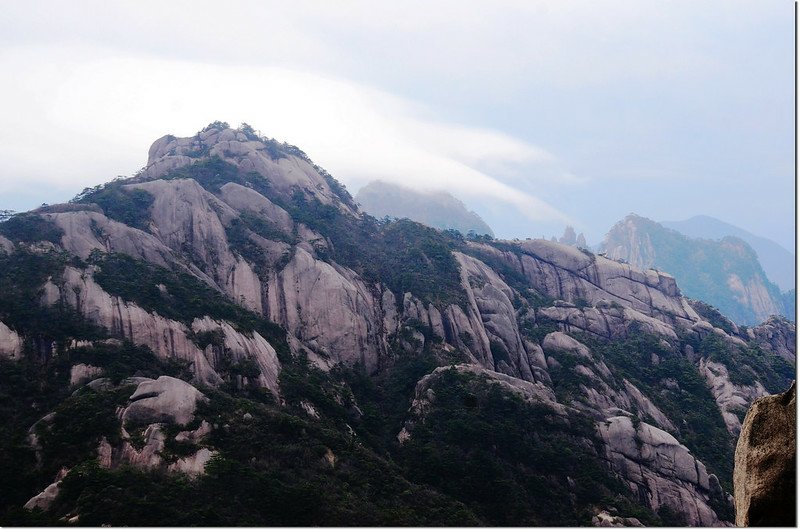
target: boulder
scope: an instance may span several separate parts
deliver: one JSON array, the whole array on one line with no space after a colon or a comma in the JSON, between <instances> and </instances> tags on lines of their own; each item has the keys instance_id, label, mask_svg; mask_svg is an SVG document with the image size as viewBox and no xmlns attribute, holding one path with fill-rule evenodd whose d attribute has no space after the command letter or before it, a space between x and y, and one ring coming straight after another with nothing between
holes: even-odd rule
<instances>
[{"instance_id":1,"label":"boulder","mask_svg":"<svg viewBox=\"0 0 800 530\"><path fill-rule=\"evenodd\" d=\"M17 359L21 357L23 345L23 341L20 335L11 329L2 322L0 322L0 358Z\"/></svg>"},{"instance_id":2,"label":"boulder","mask_svg":"<svg viewBox=\"0 0 800 530\"><path fill-rule=\"evenodd\" d=\"M762 397L753 404L746 415L735 453L734 492L737 526L796 526L796 388L794 383L784 394Z\"/></svg>"},{"instance_id":3,"label":"boulder","mask_svg":"<svg viewBox=\"0 0 800 530\"><path fill-rule=\"evenodd\" d=\"M123 442L119 455L114 461L116 466L117 461L122 464L127 464L142 469L155 469L161 466L163 462L162 453L165 447L166 435L161 429L161 424L154 423L147 426L142 435L144 439L144 445L140 450L133 446L129 441ZM98 455L102 458L101 448L98 448Z\"/></svg>"},{"instance_id":4,"label":"boulder","mask_svg":"<svg viewBox=\"0 0 800 530\"><path fill-rule=\"evenodd\" d=\"M541 346L545 352L565 352L574 354L583 359L592 360L592 357L587 347L578 341L566 334L561 332L551 332L545 336Z\"/></svg>"},{"instance_id":5,"label":"boulder","mask_svg":"<svg viewBox=\"0 0 800 530\"><path fill-rule=\"evenodd\" d=\"M162 376L155 380L147 380L140 383L130 399L131 403L127 406L122 414L122 422L149 423L171 423L179 425L185 425L192 421L198 402L207 400L204 395L189 383L169 376Z\"/></svg>"}]
</instances>

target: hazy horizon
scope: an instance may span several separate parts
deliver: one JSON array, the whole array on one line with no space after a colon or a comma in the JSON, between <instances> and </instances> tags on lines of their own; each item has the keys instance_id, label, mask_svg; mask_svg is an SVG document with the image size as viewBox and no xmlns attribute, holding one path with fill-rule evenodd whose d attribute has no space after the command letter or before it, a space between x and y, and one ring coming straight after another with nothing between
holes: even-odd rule
<instances>
[{"instance_id":1,"label":"hazy horizon","mask_svg":"<svg viewBox=\"0 0 800 530\"><path fill-rule=\"evenodd\" d=\"M0 62L12 81L1 87L7 125L0 134L0 209L28 210L42 203L64 202L84 188L142 168L151 142L167 133L188 137L211 121L246 122L266 135L298 146L355 193L368 181L382 179L421 190L446 189L482 217L503 238L559 235L568 223L596 244L613 224L631 212L656 220L711 216L793 249L795 234L794 129L794 5L776 0L758 3L729 1L650 3L627 1L583 2L413 3L232 3L81 2L82 6L44 1L8 5L0 22Z\"/></svg>"}]
</instances>

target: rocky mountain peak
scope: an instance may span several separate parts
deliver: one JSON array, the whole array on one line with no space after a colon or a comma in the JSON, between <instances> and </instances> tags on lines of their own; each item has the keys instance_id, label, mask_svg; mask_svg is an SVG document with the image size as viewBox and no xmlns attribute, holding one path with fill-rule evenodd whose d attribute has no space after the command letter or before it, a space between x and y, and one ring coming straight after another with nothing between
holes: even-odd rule
<instances>
[{"instance_id":1,"label":"rocky mountain peak","mask_svg":"<svg viewBox=\"0 0 800 530\"><path fill-rule=\"evenodd\" d=\"M147 166L138 176L86 190L71 203L12 217L0 226L0 387L18 397L10 414L14 436L0 442L0 466L24 468L41 456L44 471L26 484L1 491L5 505L46 507L62 479L67 493L90 471L104 488L123 464L174 473L218 481L220 468L203 475L214 454L231 464L230 481L212 482L191 523L242 522L233 494L259 492L246 511L252 520L299 524L370 522L403 525L483 522L500 525L585 524L601 512L650 524L721 524L732 519L730 496L734 438L741 429L741 412L758 397L786 386L794 375L796 327L778 317L753 328L738 327L712 308L684 298L682 279L657 270L643 269L578 248L579 234L567 234L570 245L542 240L509 241L464 237L403 219L380 221L359 212L345 190L298 149L263 137L244 124L235 129L217 121L190 138L162 137L150 149ZM322 500L328 511L306 518L270 519L259 486L275 468L291 482L268 491ZM141 518L116 519L66 498L46 508L54 518L76 512L84 524L149 522ZM336 518L344 491L367 503L390 481L394 484L371 513L386 512L386 519L355 518L349 509ZM231 518L207 520L208 507L236 506ZM30 444L28 458L3 459L11 444ZM420 501L440 503L408 507L412 519L398 518L394 504ZM81 433L69 455L58 450L73 433ZM52 389L31 384L51 369ZM436 468L443 454L465 466ZM449 512L456 500L473 513ZM353 476L369 486L353 494ZM312 459L296 459L298 442ZM463 494L488 484L487 495ZM513 487L500 495L493 488L502 482ZM326 478L309 491L309 476ZM93 417L109 419L101 425L86 425ZM264 443L276 457L263 461ZM309 503L300 502L297 514L307 513ZM493 499L521 499L497 506Z\"/></svg>"},{"instance_id":2,"label":"rocky mountain peak","mask_svg":"<svg viewBox=\"0 0 800 530\"><path fill-rule=\"evenodd\" d=\"M630 214L610 228L601 247L609 258L624 261L639 269L658 268L674 275L686 296L706 302L716 307L725 315L740 324L756 324L774 314L782 314L793 318L793 299L789 303L777 287L768 280L757 255L747 242L737 237L729 236L718 240L691 238L644 217L634 214Z\"/></svg>"},{"instance_id":3,"label":"rocky mountain peak","mask_svg":"<svg viewBox=\"0 0 800 530\"><path fill-rule=\"evenodd\" d=\"M165 177L187 166L219 159L235 167L240 173L260 176L275 193L289 200L297 191L326 205L332 205L344 212L358 216L358 209L351 196L342 185L323 169L313 163L305 153L295 146L262 136L250 126L245 123L234 129L226 123L217 121L210 124L193 136L181 138L168 134L156 140L149 149L147 163L138 178L142 180L153 180Z\"/></svg>"}]
</instances>

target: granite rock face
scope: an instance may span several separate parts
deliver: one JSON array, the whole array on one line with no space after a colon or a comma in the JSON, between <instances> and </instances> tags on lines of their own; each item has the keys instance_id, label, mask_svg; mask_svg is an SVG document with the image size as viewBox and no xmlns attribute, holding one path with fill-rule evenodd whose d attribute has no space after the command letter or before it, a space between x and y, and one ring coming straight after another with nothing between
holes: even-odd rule
<instances>
[{"instance_id":1,"label":"granite rock face","mask_svg":"<svg viewBox=\"0 0 800 530\"><path fill-rule=\"evenodd\" d=\"M462 364L449 367L439 367L418 381L415 388L413 401L409 410L408 418L404 426L397 436L397 440L402 444L411 439L414 425L418 422L423 421L427 412L436 398L431 386L446 370L454 370L460 373L477 376L490 384L497 385L504 390L520 397L525 401L547 406L556 414L566 416L566 407L558 403L551 388L541 383L525 381L508 375L483 368L474 364Z\"/></svg>"},{"instance_id":2,"label":"granite rock face","mask_svg":"<svg viewBox=\"0 0 800 530\"><path fill-rule=\"evenodd\" d=\"M488 245L471 243L471 247L477 251L499 260L525 276L531 286L539 292L554 299L573 302L580 299L592 305L602 301L618 304L671 325L696 321L700 318L682 297L674 278L666 273L650 270L642 271L625 264L583 251L573 247L543 240L526 240L516 244L518 252L503 251Z\"/></svg>"},{"instance_id":3,"label":"granite rock face","mask_svg":"<svg viewBox=\"0 0 800 530\"><path fill-rule=\"evenodd\" d=\"M264 141L242 131L228 128L208 128L193 137L179 138L169 135L159 138L150 148L147 165L144 171L144 176L153 179L161 177L176 169L196 162L199 156L212 157L217 156L233 164L245 173L254 172L267 179L275 190L283 196L288 197L297 189L301 189L324 204L335 205L345 211L354 213L353 207L343 202L340 197L331 187L330 183L310 161L298 150L289 146L274 146L268 141ZM282 152L275 153L276 148Z\"/></svg>"},{"instance_id":4,"label":"granite rock face","mask_svg":"<svg viewBox=\"0 0 800 530\"><path fill-rule=\"evenodd\" d=\"M782 317L776 316L771 316L768 320L763 323L748 330L748 335L764 349L777 355L791 363L794 363L796 358L796 324Z\"/></svg>"},{"instance_id":5,"label":"granite rock face","mask_svg":"<svg viewBox=\"0 0 800 530\"><path fill-rule=\"evenodd\" d=\"M130 403L121 415L123 422L150 423L168 423L180 425L188 424L193 418L198 402L208 400L201 392L185 381L168 376L161 376L155 380L146 380L139 383L135 391L130 398Z\"/></svg>"},{"instance_id":6,"label":"granite rock face","mask_svg":"<svg viewBox=\"0 0 800 530\"><path fill-rule=\"evenodd\" d=\"M718 337L725 348L760 348L773 359L795 362L795 325L778 317L746 330L715 320L717 328L682 295L672 275L601 257L570 245L540 240L453 243L451 254L459 270L459 303L440 302L409 289L398 290L337 261L338 240L298 211L292 197L318 200L328 213L365 219L352 200L298 150L254 138L248 132L216 127L189 138L164 137L152 145L146 171L119 186L147 192L153 200L144 223L132 227L106 217L98 205L75 205L40 213L64 232L59 244L30 244L30 252L63 251L76 258L41 286L38 302L48 307L67 307L104 329L116 341L128 340L151 349L159 358L187 361L195 383L216 387L230 383L238 389L267 388L283 406L280 388L281 365L275 347L256 331L244 332L236 322L204 316L173 320L106 291L96 282L92 253L118 253L194 277L241 307L286 329L289 353L333 373L338 364L363 367L368 374L388 372L403 356L428 355L469 377L478 377L526 401L549 408L565 421L574 413L598 432L583 441L594 445L602 463L650 509L669 508L688 524L721 525L712 505L725 496L703 465L682 443L686 428L662 396L684 384L670 377L649 380L604 358L597 344L637 338L641 334L653 336L659 352L642 356L650 373L661 363L678 360L707 386L732 437L738 433L740 412L767 391L759 380L749 386L734 385L725 362L698 353L703 340ZM176 461L164 460L165 422L187 425L202 394L186 381L164 378L130 380L138 389L120 415L144 446L123 435L115 448L103 440L97 449L101 464L112 469L124 464L196 475L216 453L204 446ZM215 155L243 171L233 182L209 183L168 173L206 160ZM432 402L431 384L446 368L439 368L419 379L399 442L407 441ZM18 359L32 339L0 322L0 358ZM212 428L208 422L179 433L180 442L207 445ZM74 385L101 374L76 360L71 373ZM324 420L325 409L304 396L297 404L313 420ZM625 517L595 511L598 524L624 524ZM98 379L87 385L99 392L113 386L110 379ZM17 252L15 243L0 238L0 252ZM235 375L229 367L245 362L249 376ZM645 259L650 251L645 244L638 253ZM74 341L66 349L92 345Z\"/></svg>"},{"instance_id":7,"label":"granite rock face","mask_svg":"<svg viewBox=\"0 0 800 530\"><path fill-rule=\"evenodd\" d=\"M791 388L782 394L763 397L753 403L746 416L736 448L734 476L734 490L737 526L796 526L796 387L793 383Z\"/></svg>"},{"instance_id":8,"label":"granite rock face","mask_svg":"<svg viewBox=\"0 0 800 530\"><path fill-rule=\"evenodd\" d=\"M235 361L253 358L261 372L255 384L270 389L276 396L278 392L277 378L280 368L274 348L258 332L253 332L249 337L237 331L228 323L215 321L207 317L195 320L190 328L183 323L168 319L107 293L95 282L91 272L67 267L59 285L49 281L43 288L42 303L49 307L62 302L75 309L89 320L107 329L114 335L148 347L162 359L176 358L188 361L197 381L214 386L223 380L214 368L218 366L218 360L211 345L202 350L192 339L195 333L206 331L219 330L223 333L225 346Z\"/></svg>"},{"instance_id":9,"label":"granite rock face","mask_svg":"<svg viewBox=\"0 0 800 530\"><path fill-rule=\"evenodd\" d=\"M7 326L2 322L0 322L0 358L18 359L22 356L23 341L19 334Z\"/></svg>"},{"instance_id":10,"label":"granite rock face","mask_svg":"<svg viewBox=\"0 0 800 530\"><path fill-rule=\"evenodd\" d=\"M757 399L769 394L763 385L757 381L752 385L736 385L731 382L729 375L728 368L723 364L702 358L699 362L699 369L705 378L710 389L715 398L718 407L722 415L728 430L733 436L738 436L742 428L741 422L737 414L747 409L747 407Z\"/></svg>"},{"instance_id":11,"label":"granite rock face","mask_svg":"<svg viewBox=\"0 0 800 530\"><path fill-rule=\"evenodd\" d=\"M329 356L335 360L351 364L361 362L372 372L377 365L381 344L382 318L379 305L366 285L355 273L345 268L319 260L303 248L296 248L293 259L279 272L269 274L266 316L284 327L308 346Z\"/></svg>"},{"instance_id":12,"label":"granite rock face","mask_svg":"<svg viewBox=\"0 0 800 530\"><path fill-rule=\"evenodd\" d=\"M29 501L25 503L24 508L28 510L40 509L41 510L47 510L53 502L54 502L60 491L61 481L67 474L69 470L66 468L62 468L57 475L54 482L49 485L40 493L30 499Z\"/></svg>"},{"instance_id":13,"label":"granite rock face","mask_svg":"<svg viewBox=\"0 0 800 530\"><path fill-rule=\"evenodd\" d=\"M672 435L651 425L641 422L636 426L628 416L615 416L598 423L598 430L606 446L606 456L612 468L617 471L643 504L648 505L655 511L664 506L683 516L685 524L693 526L713 526L721 523L709 504L710 488L709 476L704 465L693 457L685 446L681 445Z\"/></svg>"},{"instance_id":14,"label":"granite rock face","mask_svg":"<svg viewBox=\"0 0 800 530\"><path fill-rule=\"evenodd\" d=\"M86 382L96 378L103 372L102 368L82 363L77 363L70 368L70 385L75 386Z\"/></svg>"}]
</instances>

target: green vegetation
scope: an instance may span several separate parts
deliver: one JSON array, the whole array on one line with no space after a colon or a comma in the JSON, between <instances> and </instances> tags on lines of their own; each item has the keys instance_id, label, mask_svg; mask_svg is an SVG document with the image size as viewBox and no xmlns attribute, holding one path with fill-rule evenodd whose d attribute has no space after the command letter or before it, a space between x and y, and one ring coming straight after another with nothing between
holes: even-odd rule
<instances>
[{"instance_id":1,"label":"green vegetation","mask_svg":"<svg viewBox=\"0 0 800 530\"><path fill-rule=\"evenodd\" d=\"M335 206L323 204L298 190L289 200L275 192L267 179L256 173L243 173L234 166L215 156L171 172L165 179L192 178L211 193L217 193L225 183L232 182L252 188L288 211L294 220L304 224L326 237L333 245L329 252L317 249L321 258L335 261L356 271L368 282L383 282L401 299L404 292L411 292L424 301L441 307L453 303L466 305L466 295L460 285L459 267L451 251L463 247L463 239L407 220L396 221L383 224L368 215L360 219L344 213ZM233 249L263 272L265 259L263 252L250 238L250 232L278 241L293 242L291 238L257 216L245 213L226 230ZM281 149L292 155L307 159L301 151L293 151L292 146L280 145ZM342 186L339 197L348 205L353 201ZM338 183L329 175L329 185ZM328 174L318 168L324 178Z\"/></svg>"},{"instance_id":2,"label":"green vegetation","mask_svg":"<svg viewBox=\"0 0 800 530\"><path fill-rule=\"evenodd\" d=\"M111 294L133 302L146 310L156 312L167 318L183 322L190 326L194 319L208 316L216 320L226 320L239 331L247 334L256 331L269 341L280 354L288 352L284 331L278 326L230 301L221 294L189 274L170 270L120 254L94 254L90 260L98 268L94 278L102 288Z\"/></svg>"},{"instance_id":3,"label":"green vegetation","mask_svg":"<svg viewBox=\"0 0 800 530\"><path fill-rule=\"evenodd\" d=\"M460 373L453 369L442 373L431 386L436 399L424 419L414 426L411 439L400 449L399 460L414 480L427 484L473 507L478 515L492 526L588 525L592 516L589 506L602 503L615 504L615 497L627 500L626 507L632 504L627 488L610 476L597 459L595 432L591 418L572 413L567 421L547 406L529 403L478 376ZM643 517L643 522L653 524L659 521L642 510L637 515Z\"/></svg>"},{"instance_id":4,"label":"green vegetation","mask_svg":"<svg viewBox=\"0 0 800 530\"><path fill-rule=\"evenodd\" d=\"M59 363L83 363L103 369L103 376L109 378L114 384L118 384L124 379L131 376L155 378L164 375L185 379L191 378L187 362L176 359L161 360L147 347L134 344L128 340L120 341L112 340L104 343L96 343L89 347L81 347L69 350L61 354L59 358Z\"/></svg>"},{"instance_id":5,"label":"green vegetation","mask_svg":"<svg viewBox=\"0 0 800 530\"><path fill-rule=\"evenodd\" d=\"M291 203L285 206L295 220L302 223L319 232L332 242L331 259L354 270L362 276L367 283L381 282L391 289L398 300L402 300L403 293L411 292L422 300L441 307L451 304L466 305L466 294L461 287L459 266L451 251L459 248L460 242L444 233L408 220L403 220L382 224L372 217L366 216L360 219L344 214L332 205L325 205L298 192L294 195Z\"/></svg>"},{"instance_id":6,"label":"green vegetation","mask_svg":"<svg viewBox=\"0 0 800 530\"><path fill-rule=\"evenodd\" d=\"M116 416L117 407L125 404L134 389L131 385L110 391L97 392L88 387L83 387L75 394L68 397L54 409L54 415L50 421L42 421L36 424L36 429L42 448L41 452L43 469L47 471L47 475L52 476L62 467L71 467L95 456L97 447L102 437L106 437L112 443L119 441L119 431L120 423Z\"/></svg>"},{"instance_id":7,"label":"green vegetation","mask_svg":"<svg viewBox=\"0 0 800 530\"><path fill-rule=\"evenodd\" d=\"M271 184L268 179L256 173L243 173L235 166L223 160L217 156L214 156L174 170L161 178L165 180L186 179L193 179L209 192L214 193L219 193L221 187L230 182L249 187L266 196L271 193Z\"/></svg>"},{"instance_id":8,"label":"green vegetation","mask_svg":"<svg viewBox=\"0 0 800 530\"><path fill-rule=\"evenodd\" d=\"M341 377L351 390L362 413L358 422L354 423L354 427L361 438L368 441L377 451L383 452L396 446L396 435L402 428L412 401L417 382L423 377L434 370L440 364L429 351L422 354L403 355L398 357L391 366L372 377L368 376L362 367L344 370L340 369L333 375Z\"/></svg>"},{"instance_id":9,"label":"green vegetation","mask_svg":"<svg viewBox=\"0 0 800 530\"><path fill-rule=\"evenodd\" d=\"M520 332L527 338L540 344L546 335L553 332L560 331L560 328L558 322L540 314L535 320L531 319L523 320L520 325Z\"/></svg>"},{"instance_id":10,"label":"green vegetation","mask_svg":"<svg viewBox=\"0 0 800 530\"><path fill-rule=\"evenodd\" d=\"M52 476L48 476L38 468L35 453L27 441L28 429L69 394L67 387L68 373L53 368L52 363L45 365L26 359L19 361L0 360L0 466L6 479L0 482L0 521L7 526L26 515L26 511L21 509L22 505L52 481Z\"/></svg>"},{"instance_id":11,"label":"green vegetation","mask_svg":"<svg viewBox=\"0 0 800 530\"><path fill-rule=\"evenodd\" d=\"M132 385L97 391L85 386L76 390L69 386L70 367L79 362L103 368L102 376L110 378L115 385L130 376L157 377L164 374L186 378L186 367L174 361L160 361L149 349L123 342L98 344L93 347L65 350L61 354L40 360L27 358L17 361L0 360L0 468L14 479L0 482L0 521L33 524L37 519L30 520L25 512L15 510L48 485L61 467L71 467L94 457L98 443L103 435L112 443L119 442L119 423L116 412L118 406L124 405L133 391ZM28 440L28 433L33 424L40 448L37 456ZM54 416L42 419L48 412L54 412Z\"/></svg>"},{"instance_id":12,"label":"green vegetation","mask_svg":"<svg viewBox=\"0 0 800 530\"><path fill-rule=\"evenodd\" d=\"M121 179L91 188L87 188L70 202L81 204L97 204L107 217L132 227L147 231L150 218L149 210L154 201L154 197L144 190L126 187Z\"/></svg>"},{"instance_id":13,"label":"green vegetation","mask_svg":"<svg viewBox=\"0 0 800 530\"><path fill-rule=\"evenodd\" d=\"M58 351L75 338L95 339L107 336L104 330L86 321L70 307L60 301L50 307L43 306L41 302L42 288L50 277L57 283L67 265L80 266L79 260L59 251L34 251L21 247L11 254L0 254L0 321L24 336L26 340L25 348L29 352L38 352L55 342Z\"/></svg>"},{"instance_id":14,"label":"green vegetation","mask_svg":"<svg viewBox=\"0 0 800 530\"><path fill-rule=\"evenodd\" d=\"M32 243L40 241L48 241L55 244L59 244L63 235L63 231L53 222L41 216L34 213L23 213L14 215L0 223L0 235L4 236L13 242L21 242Z\"/></svg>"},{"instance_id":15,"label":"green vegetation","mask_svg":"<svg viewBox=\"0 0 800 530\"><path fill-rule=\"evenodd\" d=\"M690 340L690 343L700 355L723 364L727 367L731 382L737 385L753 385L758 379L771 394L784 392L795 377L795 367L779 356L765 352L758 346L751 344L747 347L727 345L717 334L709 333L702 341Z\"/></svg>"},{"instance_id":16,"label":"green vegetation","mask_svg":"<svg viewBox=\"0 0 800 530\"><path fill-rule=\"evenodd\" d=\"M647 237L655 251L654 266L673 275L685 296L704 301L718 308L720 312L738 323L754 324L758 321L753 309L742 304L730 286L731 275L736 275L745 286L753 279L765 285L770 297L779 304L784 300L779 288L768 280L753 249L745 242L735 237L727 237L719 241L704 239L693 239L645 218L636 218L637 228L641 237ZM611 236L616 234L612 228ZM615 244L612 239L611 246Z\"/></svg>"},{"instance_id":17,"label":"green vegetation","mask_svg":"<svg viewBox=\"0 0 800 530\"><path fill-rule=\"evenodd\" d=\"M627 378L647 396L670 418L680 432L679 440L699 459L706 465L710 473L716 474L726 491L732 491L732 482L734 443L730 436L711 392L696 366L687 359L664 348L655 336L631 330L628 339L615 341L602 341L586 336L579 337L595 354L599 354L619 378ZM678 381L678 388L665 385L666 380ZM658 355L661 361L654 365L651 359L652 354Z\"/></svg>"},{"instance_id":18,"label":"green vegetation","mask_svg":"<svg viewBox=\"0 0 800 530\"><path fill-rule=\"evenodd\" d=\"M462 505L434 492L409 483L398 476L396 470L379 459L355 446L351 448L334 434L292 417L262 415L257 410L251 423L233 426L228 437L215 443L232 447L208 463L205 475L195 481L183 477L123 468L117 471L104 470L90 461L72 471L63 481L61 494L54 509L58 513L74 510L81 514L80 524L95 526L108 525L159 526L166 521L175 526L346 526L355 524L371 526L433 526L478 524L478 520ZM252 443L252 434L257 434L256 451L244 451L253 455L244 462L236 456L236 448ZM328 445L333 446L340 463L332 468L324 458Z\"/></svg>"},{"instance_id":19,"label":"green vegetation","mask_svg":"<svg viewBox=\"0 0 800 530\"><path fill-rule=\"evenodd\" d=\"M201 316L227 321L243 334L260 333L276 348L281 362L280 399L243 381L261 373L253 359L240 360L226 346L222 328L190 334L197 347L211 349L224 383L217 388L200 388L211 401L201 404L191 429L205 420L215 427L200 444L217 452L203 476L191 480L181 475L124 468L107 471L93 461L100 437L120 443L116 409L127 401L133 388L119 386L129 376L190 378L188 363L160 360L147 348L112 339L61 302L47 309L39 305L45 281L61 282L65 267L88 265L62 252L30 250L21 245L12 255L0 254L0 320L26 336L26 358L17 364L0 360L0 467L16 480L0 484L0 524L59 524L59 516L80 513L80 524L153 525L165 522L176 525L587 525L596 507L614 508L647 524L676 523L676 515L665 509L653 515L604 466L592 418L574 410L559 415L546 405L527 402L481 376L446 369L432 379L423 416L406 424L418 381L438 367L464 360L461 351L448 351L427 324L406 319L374 374L361 367L336 366L328 373L289 349L285 330L238 305L187 272L156 266L124 255L96 252L89 258L97 283L110 294L189 325ZM532 289L522 269L491 251L469 245L457 231L440 232L413 222L357 218L299 192L289 199L277 195L263 176L242 173L217 157L176 170L168 178L192 178L214 193L226 182L236 182L261 192L327 240L317 257L354 269L370 287L382 282L401 301L405 291L437 306L467 303L454 251L467 252L484 261L520 294L512 302L523 318L519 326L524 337L539 342L559 324L523 310L554 302ZM677 425L679 438L730 489L733 445L709 389L693 363L661 346L658 338L633 331L627 340L610 342L581 337L616 373L607 384L617 389L623 376L640 388ZM729 348L712 334L701 342L686 338L700 355L727 364L734 383L747 384L760 379L769 389L783 390L793 376L793 366L754 347ZM87 192L77 202L98 204L109 217L146 229L153 197L114 183ZM254 214L244 213L226 228L232 248L265 273L266 257L254 241L254 235L291 244L296 239ZM569 353L553 354L560 365L549 370L557 397L565 404L582 398L581 385L592 381L574 371L581 359ZM0 225L0 232L18 242L58 239L56 228L39 216L17 216ZM21 512L19 506L50 483L60 466L73 467L50 514ZM69 369L77 362L99 367L115 388L69 388ZM163 456L169 461L192 454L198 446L173 440L181 426L165 426L167 439ZM274 158L306 155L294 147L272 141L267 149ZM720 328L733 330L729 322L709 305L698 310ZM503 343L492 340L489 345L496 362L511 361ZM520 246L478 238L499 251L521 255ZM29 428L38 421L39 455L26 440ZM397 345L416 340L421 352L410 354ZM350 195L330 177L329 183L344 201ZM91 347L71 347L72 339L96 341ZM401 445L396 436L406 426L412 437ZM132 443L143 443L140 433L131 428ZM243 126L247 138L259 134ZM717 513L729 516L723 503Z\"/></svg>"},{"instance_id":20,"label":"green vegetation","mask_svg":"<svg viewBox=\"0 0 800 530\"><path fill-rule=\"evenodd\" d=\"M728 318L724 316L714 307L702 301L691 301L692 308L703 318L713 325L713 326L721 329L730 335L736 335L734 326Z\"/></svg>"},{"instance_id":21,"label":"green vegetation","mask_svg":"<svg viewBox=\"0 0 800 530\"><path fill-rule=\"evenodd\" d=\"M290 244L294 243L294 238L264 219L248 212L243 212L239 218L233 219L226 229L226 235L230 248L238 253L254 266L254 270L262 277L268 270L267 265L268 257L263 248L251 238L251 234L255 234L269 240L286 242Z\"/></svg>"},{"instance_id":22,"label":"green vegetation","mask_svg":"<svg viewBox=\"0 0 800 530\"><path fill-rule=\"evenodd\" d=\"M70 205L85 205L96 204L108 218L141 230L147 230L150 219L150 208L155 200L152 195L143 190L126 187L124 181L121 177L109 182L97 185L93 188L86 188L70 201Z\"/></svg>"}]
</instances>

